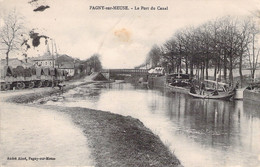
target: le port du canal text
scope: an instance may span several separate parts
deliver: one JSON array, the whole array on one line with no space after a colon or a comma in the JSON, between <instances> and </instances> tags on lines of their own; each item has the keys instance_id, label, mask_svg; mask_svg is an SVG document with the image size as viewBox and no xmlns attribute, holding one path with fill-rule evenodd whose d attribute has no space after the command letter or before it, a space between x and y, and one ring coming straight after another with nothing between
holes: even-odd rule
<instances>
[{"instance_id":1,"label":"le port du canal text","mask_svg":"<svg viewBox=\"0 0 260 167\"><path fill-rule=\"evenodd\" d=\"M52 160L56 160L56 158L50 157L7 157L7 160L12 160L10 161L14 160L29 161L37 161Z\"/></svg>"},{"instance_id":2,"label":"le port du canal text","mask_svg":"<svg viewBox=\"0 0 260 167\"><path fill-rule=\"evenodd\" d=\"M89 10L144 10L142 11L157 10L164 11L169 9L168 6L132 6L134 7L126 6L89 6Z\"/></svg>"}]
</instances>

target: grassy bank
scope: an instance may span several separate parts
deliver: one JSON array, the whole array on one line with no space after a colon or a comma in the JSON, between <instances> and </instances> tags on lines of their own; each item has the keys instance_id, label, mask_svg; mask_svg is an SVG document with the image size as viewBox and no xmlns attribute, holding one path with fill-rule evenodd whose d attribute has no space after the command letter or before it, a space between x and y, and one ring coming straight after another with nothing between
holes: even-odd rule
<instances>
[{"instance_id":1,"label":"grassy bank","mask_svg":"<svg viewBox=\"0 0 260 167\"><path fill-rule=\"evenodd\" d=\"M79 126L82 130L87 139L87 142L91 151L92 157L95 162L95 166L143 166L151 166L162 167L166 166L168 167L181 166L179 161L171 151L165 146L157 135L155 135L148 129L137 119L107 112L77 107L65 107L41 105L30 104L30 106L55 110L60 112L64 112L70 116L75 125ZM9 97L7 101L17 103L28 103L53 94L61 92L56 89L44 89L42 91L10 97ZM71 85L65 87L64 91L71 89L80 85Z\"/></svg>"},{"instance_id":2,"label":"grassy bank","mask_svg":"<svg viewBox=\"0 0 260 167\"><path fill-rule=\"evenodd\" d=\"M61 112L65 112L70 115L74 123L82 128L84 133L88 139L89 147L91 150L96 166L150 166L163 167L178 166L180 162L161 141L158 136L154 135L151 131L144 126L142 122L129 116L125 117L120 115L107 112L77 107L69 107L47 106L36 106L40 107L57 110Z\"/></svg>"}]
</instances>

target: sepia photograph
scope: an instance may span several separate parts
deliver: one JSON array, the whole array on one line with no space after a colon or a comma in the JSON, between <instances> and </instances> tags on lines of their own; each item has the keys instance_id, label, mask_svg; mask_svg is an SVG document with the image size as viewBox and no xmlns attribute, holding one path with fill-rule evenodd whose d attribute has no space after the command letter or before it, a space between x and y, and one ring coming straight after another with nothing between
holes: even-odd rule
<instances>
[{"instance_id":1,"label":"sepia photograph","mask_svg":"<svg viewBox=\"0 0 260 167\"><path fill-rule=\"evenodd\" d=\"M254 0L73 0L0 0L0 86L0 167L156 167L260 167L260 0Z\"/></svg>"}]
</instances>

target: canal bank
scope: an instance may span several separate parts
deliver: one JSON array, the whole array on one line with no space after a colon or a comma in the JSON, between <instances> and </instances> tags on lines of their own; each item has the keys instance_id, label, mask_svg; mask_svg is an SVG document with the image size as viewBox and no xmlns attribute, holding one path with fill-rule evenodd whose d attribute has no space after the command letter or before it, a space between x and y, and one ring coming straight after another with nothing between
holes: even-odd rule
<instances>
[{"instance_id":1,"label":"canal bank","mask_svg":"<svg viewBox=\"0 0 260 167\"><path fill-rule=\"evenodd\" d=\"M188 94L190 90L186 88L178 87L179 88L165 84L167 83L166 80L167 76L162 76L158 77L154 76L149 76L148 79L148 84L149 88L164 88L171 91L181 93ZM258 90L252 90L244 89L243 94L243 96L242 96L244 100L251 101L260 102L260 91L259 87Z\"/></svg>"},{"instance_id":2,"label":"canal bank","mask_svg":"<svg viewBox=\"0 0 260 167\"><path fill-rule=\"evenodd\" d=\"M70 115L76 125L82 128L84 133L88 140L92 155L97 166L157 166L161 167L168 166L181 166L179 160L173 154L162 142L158 136L153 134L149 129L145 127L141 121L128 116L124 116L103 111L77 107L66 107L50 106L47 105L38 107L49 109L54 109L61 112L64 112Z\"/></svg>"},{"instance_id":3,"label":"canal bank","mask_svg":"<svg viewBox=\"0 0 260 167\"><path fill-rule=\"evenodd\" d=\"M85 85L87 86L78 87L64 94L65 98L63 101L48 101L45 105L76 107L80 106L86 108L105 111L109 111L113 113L138 119L155 134L157 134L165 145L180 159L182 165L186 167L198 167L205 166L209 167L222 166L228 166L255 167L260 162L258 156L260 153L259 143L260 117L258 113L259 108L241 101L232 101L212 100L194 99L188 95L167 91L167 89L148 89L137 85L125 83L101 84Z\"/></svg>"},{"instance_id":4,"label":"canal bank","mask_svg":"<svg viewBox=\"0 0 260 167\"><path fill-rule=\"evenodd\" d=\"M248 101L251 100L249 101L260 102L260 92L255 90L249 90L245 89L243 92L243 98Z\"/></svg>"},{"instance_id":5,"label":"canal bank","mask_svg":"<svg viewBox=\"0 0 260 167\"><path fill-rule=\"evenodd\" d=\"M86 137L88 142L88 147L90 148L91 156L96 166L181 166L180 162L172 152L165 146L157 135L155 135L138 120L131 117L127 117L102 111L76 107L64 107L37 105L29 104L28 107L32 107L37 111L38 109L59 111L69 116L72 120L75 126L81 129ZM27 103L31 102L35 99L39 99L49 95L57 93L57 90L49 90L38 91L34 92L14 94L8 97L7 102L13 102L7 104L22 103ZM67 86L67 91L75 86L71 87ZM62 151L58 154L62 155ZM24 106L16 104L19 106L22 107ZM79 84L82 86L85 84Z\"/></svg>"}]
</instances>

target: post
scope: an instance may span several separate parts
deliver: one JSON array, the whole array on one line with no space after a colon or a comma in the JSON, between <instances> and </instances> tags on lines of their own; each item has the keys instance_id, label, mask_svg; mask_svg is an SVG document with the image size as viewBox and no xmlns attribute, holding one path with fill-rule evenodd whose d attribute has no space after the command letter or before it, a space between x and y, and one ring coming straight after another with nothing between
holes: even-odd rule
<instances>
[{"instance_id":1,"label":"post","mask_svg":"<svg viewBox=\"0 0 260 167\"><path fill-rule=\"evenodd\" d=\"M54 64L54 60L53 47L53 40L51 38L52 44L52 64L54 72L55 72L54 66L55 68ZM52 88L54 88L54 76L52 74Z\"/></svg>"},{"instance_id":2,"label":"post","mask_svg":"<svg viewBox=\"0 0 260 167\"><path fill-rule=\"evenodd\" d=\"M6 64L8 67L9 63L8 52L7 54L6 52Z\"/></svg>"}]
</instances>

